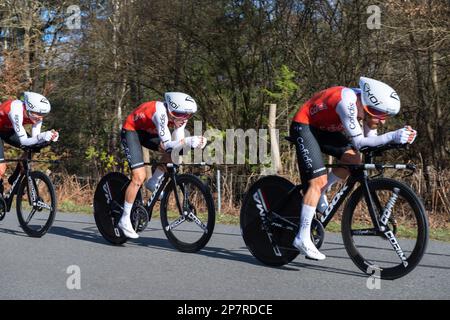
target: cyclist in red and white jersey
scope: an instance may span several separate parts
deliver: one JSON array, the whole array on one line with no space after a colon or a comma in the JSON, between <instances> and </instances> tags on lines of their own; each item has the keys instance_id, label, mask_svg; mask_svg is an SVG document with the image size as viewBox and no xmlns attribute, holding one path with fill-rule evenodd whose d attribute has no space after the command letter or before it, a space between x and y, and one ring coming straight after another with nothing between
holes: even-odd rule
<instances>
[{"instance_id":1,"label":"cyclist in red and white jersey","mask_svg":"<svg viewBox=\"0 0 450 320\"><path fill-rule=\"evenodd\" d=\"M390 142L399 143L411 143L415 140L417 133L409 126L380 135L376 134L378 126L384 124L387 118L396 115L400 109L400 100L397 92L385 83L362 76L359 81L359 88L349 88L341 86L326 89L316 94L312 98L302 105L294 117L290 129L290 136L295 139L298 162L302 181L305 185L300 222L300 229L293 244L304 255L315 260L322 260L326 257L316 249L310 237L310 226L316 210L323 213L328 205L325 193L333 184L347 177L349 173L346 168L336 168L327 174L322 156L322 152L337 158L342 163L356 164L361 163L361 156L358 151L361 147L382 145Z\"/></svg>"},{"instance_id":2,"label":"cyclist in red and white jersey","mask_svg":"<svg viewBox=\"0 0 450 320\"><path fill-rule=\"evenodd\" d=\"M122 144L131 170L132 179L125 193L125 200L123 213L118 225L127 237L135 239L139 237L137 233L133 229L130 218L132 207L139 189L144 183L146 176L146 172L144 166L142 147L163 153L161 161L167 163L171 161L171 150L180 148L185 145L194 148L204 148L207 142L205 137L199 136L185 137L184 130L188 120L197 110L197 105L194 99L185 93L177 92L168 92L164 94L165 101L152 101L143 103L137 108L127 117L123 125L121 135ZM146 188L153 192L164 174L164 168L158 167L152 175L152 176L145 184ZM173 129L172 135L169 128Z\"/></svg>"},{"instance_id":3,"label":"cyclist in red and white jersey","mask_svg":"<svg viewBox=\"0 0 450 320\"><path fill-rule=\"evenodd\" d=\"M46 131L41 133L41 129L44 117L50 112L51 108L50 102L43 96L37 93L31 92L24 92L24 101L20 100L8 100L0 104L0 190L3 190L2 178L6 170L6 165L4 157L4 141L16 147L25 146L29 146L47 141L58 141L59 133L54 130ZM31 137L29 137L24 127L27 124L32 124Z\"/></svg>"}]
</instances>

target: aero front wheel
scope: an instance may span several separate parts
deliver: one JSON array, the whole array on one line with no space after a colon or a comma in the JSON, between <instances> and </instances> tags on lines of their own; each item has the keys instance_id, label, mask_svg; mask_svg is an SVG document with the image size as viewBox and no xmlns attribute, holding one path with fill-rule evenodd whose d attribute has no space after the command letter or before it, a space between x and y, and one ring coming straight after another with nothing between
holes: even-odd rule
<instances>
[{"instance_id":1,"label":"aero front wheel","mask_svg":"<svg viewBox=\"0 0 450 320\"><path fill-rule=\"evenodd\" d=\"M54 220L56 212L56 195L52 184L48 176L41 172L35 171L30 173L28 179L25 175L19 187L16 202L18 219L21 226L25 233L32 237L42 237L50 228Z\"/></svg>"},{"instance_id":2,"label":"aero front wheel","mask_svg":"<svg viewBox=\"0 0 450 320\"><path fill-rule=\"evenodd\" d=\"M161 201L160 212L162 227L168 239L174 247L183 252L196 252L202 249L207 243L212 235L215 224L215 209L213 199L209 188L199 179L195 176L188 174L176 175L177 186L171 181L167 184L164 190L164 195ZM177 194L179 202L177 203L175 194Z\"/></svg>"},{"instance_id":3,"label":"aero front wheel","mask_svg":"<svg viewBox=\"0 0 450 320\"><path fill-rule=\"evenodd\" d=\"M274 266L281 266L290 262L296 258L299 253L292 245L294 239L298 230L299 215L301 203L301 196L297 193L287 197L288 193L295 187L290 181L278 176L268 176L260 179L253 184L247 192L242 205L240 215L240 223L243 239L248 249L256 259L267 265Z\"/></svg>"},{"instance_id":4,"label":"aero front wheel","mask_svg":"<svg viewBox=\"0 0 450 320\"><path fill-rule=\"evenodd\" d=\"M424 254L428 240L428 225L426 213L423 204L417 196L407 185L392 179L382 178L369 181L369 187L376 209L376 215L382 229L375 227L369 213L367 204L361 187L355 190L349 199L344 210L342 221L342 234L345 247L349 255L358 268L364 272L385 279L394 279L402 277L409 273L417 266Z\"/></svg>"}]
</instances>

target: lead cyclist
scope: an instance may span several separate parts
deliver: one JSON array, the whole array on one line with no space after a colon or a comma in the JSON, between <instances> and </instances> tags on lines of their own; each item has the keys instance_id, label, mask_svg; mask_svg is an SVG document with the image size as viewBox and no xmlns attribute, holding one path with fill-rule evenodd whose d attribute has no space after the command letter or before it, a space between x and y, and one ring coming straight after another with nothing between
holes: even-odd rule
<instances>
[{"instance_id":1,"label":"lead cyclist","mask_svg":"<svg viewBox=\"0 0 450 320\"><path fill-rule=\"evenodd\" d=\"M325 193L335 183L345 178L350 174L346 168L335 168L327 174L322 156L322 152L337 158L338 162L350 164L361 164L361 155L358 150L365 146L376 146L391 143L413 143L418 133L409 126L380 135L377 134L377 129L380 125L384 125L387 119L397 114L400 110L400 99L395 90L385 83L365 77L359 77L359 88L349 88L342 86L332 87L316 93L313 97L301 106L293 119L290 129L290 135L295 141L299 170L304 188L303 193L303 202L300 215L300 228L292 244L306 257L316 260L323 260L327 257L317 249L311 239L310 234L311 222L317 210L323 213L328 205Z\"/></svg>"}]
</instances>

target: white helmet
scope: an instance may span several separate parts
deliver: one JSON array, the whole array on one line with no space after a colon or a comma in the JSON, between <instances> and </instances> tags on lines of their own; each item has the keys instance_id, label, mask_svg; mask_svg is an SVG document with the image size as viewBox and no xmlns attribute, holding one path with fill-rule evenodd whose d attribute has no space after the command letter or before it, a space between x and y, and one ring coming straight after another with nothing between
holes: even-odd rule
<instances>
[{"instance_id":1,"label":"white helmet","mask_svg":"<svg viewBox=\"0 0 450 320\"><path fill-rule=\"evenodd\" d=\"M51 107L50 103L47 98L46 98L40 94L32 92L24 92L24 99L26 107L27 112L32 112L41 115L45 115L49 113L51 109Z\"/></svg>"},{"instance_id":2,"label":"white helmet","mask_svg":"<svg viewBox=\"0 0 450 320\"><path fill-rule=\"evenodd\" d=\"M169 112L176 117L186 115L191 115L197 111L197 105L194 99L188 95L184 93L178 92L168 92L164 94L165 102L167 105Z\"/></svg>"},{"instance_id":3,"label":"white helmet","mask_svg":"<svg viewBox=\"0 0 450 320\"><path fill-rule=\"evenodd\" d=\"M366 111L371 115L376 117L383 118L396 115L400 109L400 100L398 95L395 90L388 85L382 82L369 78L364 77L360 77L359 84L361 91L361 99Z\"/></svg>"}]
</instances>

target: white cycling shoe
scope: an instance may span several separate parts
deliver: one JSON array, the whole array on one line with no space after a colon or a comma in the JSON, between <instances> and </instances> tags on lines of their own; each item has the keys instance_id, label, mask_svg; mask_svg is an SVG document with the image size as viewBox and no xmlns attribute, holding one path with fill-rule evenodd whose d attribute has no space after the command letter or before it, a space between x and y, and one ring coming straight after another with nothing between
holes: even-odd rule
<instances>
[{"instance_id":1,"label":"white cycling shoe","mask_svg":"<svg viewBox=\"0 0 450 320\"><path fill-rule=\"evenodd\" d=\"M320 253L311 240L307 241L303 241L303 240L297 237L295 237L293 244L293 246L297 248L300 252L303 256L304 255L308 258L315 260L323 260L327 257L324 254Z\"/></svg>"},{"instance_id":2,"label":"white cycling shoe","mask_svg":"<svg viewBox=\"0 0 450 320\"><path fill-rule=\"evenodd\" d=\"M133 239L135 239L139 238L139 236L135 231L132 226L130 219L123 219L121 218L118 224L118 226L123 232L126 237Z\"/></svg>"}]
</instances>

